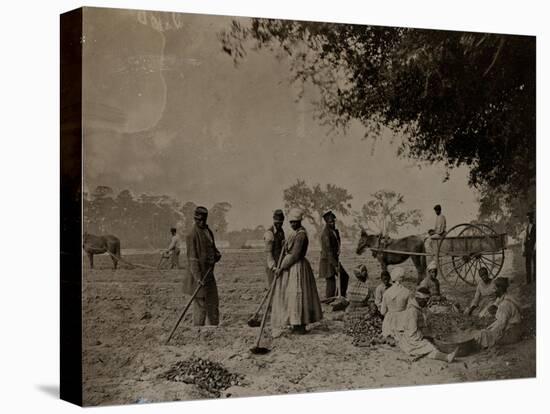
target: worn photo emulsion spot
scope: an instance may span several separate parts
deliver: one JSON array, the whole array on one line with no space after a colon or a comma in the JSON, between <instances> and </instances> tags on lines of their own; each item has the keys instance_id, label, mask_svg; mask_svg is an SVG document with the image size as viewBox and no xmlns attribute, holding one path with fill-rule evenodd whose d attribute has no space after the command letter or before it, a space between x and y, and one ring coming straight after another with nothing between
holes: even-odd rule
<instances>
[{"instance_id":1,"label":"worn photo emulsion spot","mask_svg":"<svg viewBox=\"0 0 550 414\"><path fill-rule=\"evenodd\" d=\"M536 38L532 36L382 26L253 18L88 7L61 14L61 398L76 404L90 406L256 396L534 377L536 373L536 72Z\"/></svg>"}]
</instances>

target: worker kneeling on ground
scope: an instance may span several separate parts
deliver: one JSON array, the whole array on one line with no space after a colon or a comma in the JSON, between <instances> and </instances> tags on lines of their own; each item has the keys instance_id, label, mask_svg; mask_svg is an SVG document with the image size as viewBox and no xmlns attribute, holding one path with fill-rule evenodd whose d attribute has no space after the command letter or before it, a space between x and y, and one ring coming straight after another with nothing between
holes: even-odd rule
<instances>
[{"instance_id":1,"label":"worker kneeling on ground","mask_svg":"<svg viewBox=\"0 0 550 414\"><path fill-rule=\"evenodd\" d=\"M395 325L393 336L397 344L402 351L413 357L421 357L426 356L432 359L440 360L450 362L454 360L458 347L454 352L447 354L440 352L430 340L430 334L424 310L426 307L430 298L430 294L428 289L424 287L419 287L416 291L414 297L411 297L405 311L399 312Z\"/></svg>"},{"instance_id":2,"label":"worker kneeling on ground","mask_svg":"<svg viewBox=\"0 0 550 414\"><path fill-rule=\"evenodd\" d=\"M428 289L430 294L431 302L433 303L438 302L443 300L445 298L441 295L439 279L437 278L438 274L438 270L435 261L433 261L428 265L427 270L428 274L422 281L419 285L419 287L424 287Z\"/></svg>"},{"instance_id":3,"label":"worker kneeling on ground","mask_svg":"<svg viewBox=\"0 0 550 414\"><path fill-rule=\"evenodd\" d=\"M480 331L475 339L482 348L488 348L498 344L501 345L513 343L519 341L523 333L523 326L521 322L521 315L520 306L516 299L511 296L507 293L509 282L508 278L499 277L494 280L496 291L495 293L497 298L493 306L496 306L495 321L485 329ZM490 314L492 309L489 309Z\"/></svg>"},{"instance_id":4,"label":"worker kneeling on ground","mask_svg":"<svg viewBox=\"0 0 550 414\"><path fill-rule=\"evenodd\" d=\"M475 294L469 307L465 309L464 313L470 316L476 308L480 310L478 317L484 317L489 315L488 311L489 307L493 304L496 298L496 287L494 281L490 277L486 267L480 267L479 274L480 280L477 285Z\"/></svg>"},{"instance_id":5,"label":"worker kneeling on ground","mask_svg":"<svg viewBox=\"0 0 550 414\"><path fill-rule=\"evenodd\" d=\"M350 311L356 308L367 307L369 299L371 295L367 283L368 275L368 271L365 265L360 265L355 269L353 271L355 276L357 280L354 281L350 287L348 294L349 305L345 311Z\"/></svg>"},{"instance_id":6,"label":"worker kneeling on ground","mask_svg":"<svg viewBox=\"0 0 550 414\"><path fill-rule=\"evenodd\" d=\"M407 305L411 292L406 287L401 284L405 274L404 270L400 267L395 267L391 272L392 285L383 293L382 300L380 307L380 312L384 317L382 328L382 333L383 337L391 336L394 328L398 313L406 310Z\"/></svg>"}]
</instances>

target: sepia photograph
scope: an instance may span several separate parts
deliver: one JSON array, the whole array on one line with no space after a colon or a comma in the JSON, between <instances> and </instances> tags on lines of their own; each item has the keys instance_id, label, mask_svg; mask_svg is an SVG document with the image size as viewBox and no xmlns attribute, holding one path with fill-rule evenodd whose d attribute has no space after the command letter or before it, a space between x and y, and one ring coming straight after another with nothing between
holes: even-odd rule
<instances>
[{"instance_id":1,"label":"sepia photograph","mask_svg":"<svg viewBox=\"0 0 550 414\"><path fill-rule=\"evenodd\" d=\"M536 377L536 216L536 36L373 25L88 7L61 15L61 47L80 51L81 85L72 89L62 79L70 55L61 53L62 96L80 92L79 124L68 122L74 108L62 105L61 133L78 131L80 151L62 153L62 175L74 169L75 207L81 222L64 221L62 205L62 228L78 232L71 242L81 268L80 281L82 406L134 404L442 384Z\"/></svg>"}]
</instances>

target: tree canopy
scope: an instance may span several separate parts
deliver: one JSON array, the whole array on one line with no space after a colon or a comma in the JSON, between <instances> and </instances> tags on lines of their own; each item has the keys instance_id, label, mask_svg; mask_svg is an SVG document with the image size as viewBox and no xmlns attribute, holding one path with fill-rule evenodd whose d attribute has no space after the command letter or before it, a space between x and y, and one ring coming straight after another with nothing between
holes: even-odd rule
<instances>
[{"instance_id":1,"label":"tree canopy","mask_svg":"<svg viewBox=\"0 0 550 414\"><path fill-rule=\"evenodd\" d=\"M115 196L112 188L107 186L98 186L92 191L91 198L83 197L83 218L85 231L97 234L114 234L120 238L125 248L157 248L166 247L170 240L169 228L176 227L183 240L194 224L194 212L197 205L193 202L187 202L183 203L167 195L143 194L135 197L130 190L124 189ZM225 217L232 205L224 201L216 203L211 207L208 222L217 237L226 237L228 224Z\"/></svg>"},{"instance_id":2,"label":"tree canopy","mask_svg":"<svg viewBox=\"0 0 550 414\"><path fill-rule=\"evenodd\" d=\"M464 165L469 168L469 184L479 190L483 197L496 192L507 196L500 201L508 202L519 196L527 205L535 202L535 63L536 45L534 37L524 36L328 23L263 19L251 19L248 24L243 20L234 20L229 28L220 34L222 48L239 65L250 50L268 49L278 56L288 58L291 69L291 80L315 85L319 93L316 103L316 114L324 124L344 131L352 121L359 121L366 129L366 136L378 137L383 126L405 136L398 154L430 163L441 162L449 169Z\"/></svg>"},{"instance_id":3,"label":"tree canopy","mask_svg":"<svg viewBox=\"0 0 550 414\"><path fill-rule=\"evenodd\" d=\"M297 180L297 182L283 191L283 197L285 205L285 209L300 208L303 212L304 218L315 227L317 233L321 233L323 226L322 214L329 209L344 216L349 215L351 211L351 205L349 202L353 197L349 194L347 190L332 184L326 184L324 188L319 184L310 186L303 180Z\"/></svg>"},{"instance_id":4,"label":"tree canopy","mask_svg":"<svg viewBox=\"0 0 550 414\"><path fill-rule=\"evenodd\" d=\"M389 190L380 190L371 195L371 199L367 203L363 205L361 211L355 214L355 223L360 227L365 227L372 231L378 232L386 235L397 234L400 227L409 226L416 227L420 225L422 220L422 214L420 210L414 209L407 210L403 208L405 203L404 197L402 194Z\"/></svg>"}]
</instances>

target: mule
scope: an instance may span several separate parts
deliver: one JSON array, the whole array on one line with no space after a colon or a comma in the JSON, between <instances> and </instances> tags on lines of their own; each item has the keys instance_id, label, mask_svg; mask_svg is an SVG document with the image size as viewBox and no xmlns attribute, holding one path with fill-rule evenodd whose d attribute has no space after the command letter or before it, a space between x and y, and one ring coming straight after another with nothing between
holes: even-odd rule
<instances>
[{"instance_id":1,"label":"mule","mask_svg":"<svg viewBox=\"0 0 550 414\"><path fill-rule=\"evenodd\" d=\"M101 254L109 252L113 263L114 269L117 269L118 262L121 258L120 240L115 235L104 235L98 236L87 233L84 233L83 240L83 248L89 258L90 266L93 270L94 267L93 262L93 256L96 254Z\"/></svg>"},{"instance_id":2,"label":"mule","mask_svg":"<svg viewBox=\"0 0 550 414\"><path fill-rule=\"evenodd\" d=\"M370 235L363 229L357 246L356 253L360 256L368 247L416 253L426 253L424 241L421 237L413 235L398 239L385 238L380 235ZM417 271L417 283L420 283L424 278L426 274L426 255L416 255L389 253L373 251L373 255L380 263L382 270L387 270L388 265L395 265L403 263L410 257Z\"/></svg>"}]
</instances>

